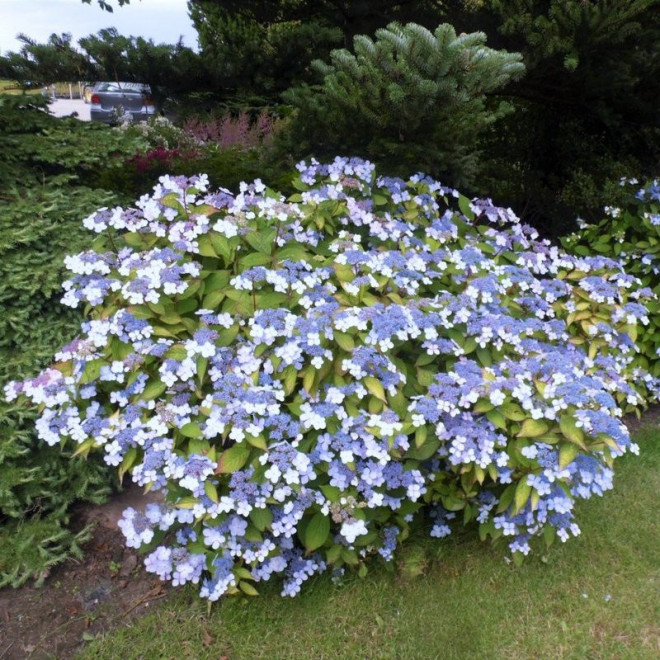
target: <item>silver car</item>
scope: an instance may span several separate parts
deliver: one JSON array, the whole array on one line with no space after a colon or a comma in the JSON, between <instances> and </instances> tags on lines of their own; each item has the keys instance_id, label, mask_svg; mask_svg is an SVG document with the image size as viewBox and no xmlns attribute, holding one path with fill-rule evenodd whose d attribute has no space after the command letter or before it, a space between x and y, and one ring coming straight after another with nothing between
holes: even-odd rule
<instances>
[{"instance_id":1,"label":"silver car","mask_svg":"<svg viewBox=\"0 0 660 660\"><path fill-rule=\"evenodd\" d=\"M116 82L97 82L93 87L90 99L90 116L92 121L98 121L110 124L116 124L122 122L127 122L145 121L156 114L156 107L151 97L151 90L148 85L140 83Z\"/></svg>"}]
</instances>

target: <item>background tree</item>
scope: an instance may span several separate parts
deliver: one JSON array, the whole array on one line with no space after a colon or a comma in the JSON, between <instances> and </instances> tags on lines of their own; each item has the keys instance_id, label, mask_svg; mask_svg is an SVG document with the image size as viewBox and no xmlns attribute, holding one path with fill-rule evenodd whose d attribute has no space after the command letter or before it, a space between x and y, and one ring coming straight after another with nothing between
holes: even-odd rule
<instances>
[{"instance_id":1,"label":"background tree","mask_svg":"<svg viewBox=\"0 0 660 660\"><path fill-rule=\"evenodd\" d=\"M234 104L263 105L278 102L282 92L294 84L310 78L309 64L315 57L326 56L332 47L341 43L342 35L339 28L326 25L314 19L302 20L281 12L274 11L263 2L257 8L249 5L235 11L218 3L201 1L189 4L192 22L199 35L200 54L211 76L211 81L217 96Z\"/></svg>"},{"instance_id":2,"label":"background tree","mask_svg":"<svg viewBox=\"0 0 660 660\"><path fill-rule=\"evenodd\" d=\"M18 39L22 44L19 52L10 52L4 57L0 57L0 76L17 82L24 87L39 85L46 85L63 81L85 80L89 74L89 65L86 57L71 45L72 35L65 33L51 35L45 44L40 44L24 34L19 34Z\"/></svg>"},{"instance_id":3,"label":"background tree","mask_svg":"<svg viewBox=\"0 0 660 660\"><path fill-rule=\"evenodd\" d=\"M482 187L499 190L500 200L510 204L545 233L557 236L572 229L577 213L592 221L599 217L604 204L613 202L621 176L655 176L660 158L660 117L657 101L660 96L660 2L656 0L553 0L549 1L519 0L503 2L492 0L466 18L483 26L495 45L522 52L527 70L525 78L511 83L505 90L517 111L499 124L484 147L489 159L488 176L481 181Z\"/></svg>"},{"instance_id":4,"label":"background tree","mask_svg":"<svg viewBox=\"0 0 660 660\"><path fill-rule=\"evenodd\" d=\"M453 185L462 185L474 179L479 159L478 139L485 129L508 111L508 105L487 98L486 94L494 91L524 73L520 55L493 50L485 46L486 36L482 33L457 35L452 26L443 23L433 33L416 24L400 25L393 23L386 29L377 30L375 40L360 35L354 38L354 54L344 49L332 51L330 65L317 60L312 64L321 79L320 85L299 87L283 95L297 110L290 129L290 149L326 157L336 152L372 158L392 174L421 170Z\"/></svg>"}]
</instances>

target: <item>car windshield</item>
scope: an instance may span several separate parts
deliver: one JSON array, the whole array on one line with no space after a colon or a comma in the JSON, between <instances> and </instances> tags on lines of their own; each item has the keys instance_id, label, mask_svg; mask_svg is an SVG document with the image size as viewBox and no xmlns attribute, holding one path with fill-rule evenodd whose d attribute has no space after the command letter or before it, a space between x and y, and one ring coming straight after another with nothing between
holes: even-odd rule
<instances>
[{"instance_id":1,"label":"car windshield","mask_svg":"<svg viewBox=\"0 0 660 660\"><path fill-rule=\"evenodd\" d=\"M142 94L150 92L149 86L143 84L137 83L106 82L105 82L101 83L98 83L96 87L96 91L101 92L113 92L120 91L124 93L135 94Z\"/></svg>"}]
</instances>

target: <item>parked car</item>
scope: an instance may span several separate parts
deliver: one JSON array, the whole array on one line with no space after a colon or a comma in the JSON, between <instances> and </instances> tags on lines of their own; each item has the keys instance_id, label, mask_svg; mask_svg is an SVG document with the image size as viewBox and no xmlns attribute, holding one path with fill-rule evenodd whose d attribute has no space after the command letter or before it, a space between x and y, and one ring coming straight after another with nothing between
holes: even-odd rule
<instances>
[{"instance_id":1,"label":"parked car","mask_svg":"<svg viewBox=\"0 0 660 660\"><path fill-rule=\"evenodd\" d=\"M99 82L94 85L90 99L90 117L92 121L98 121L110 124L114 124L125 121L135 122L140 121L145 121L156 114L156 106L151 97L151 90L148 85L140 83L116 82Z\"/></svg>"}]
</instances>

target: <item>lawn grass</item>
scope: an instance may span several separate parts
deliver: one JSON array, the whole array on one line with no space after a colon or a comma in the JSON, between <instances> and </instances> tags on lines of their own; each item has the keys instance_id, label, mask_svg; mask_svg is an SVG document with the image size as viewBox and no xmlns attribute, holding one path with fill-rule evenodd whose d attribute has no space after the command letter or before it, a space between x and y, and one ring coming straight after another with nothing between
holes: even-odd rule
<instances>
[{"instance_id":1,"label":"lawn grass","mask_svg":"<svg viewBox=\"0 0 660 660\"><path fill-rule=\"evenodd\" d=\"M660 652L660 429L638 431L642 454L618 460L614 491L603 497L580 503L578 517L583 535L564 544L558 544L545 556L539 552L518 569L504 560L505 550L477 541L474 533L462 533L439 542L419 541L407 546L406 555L393 572L377 566L365 579L351 578L336 586L323 576L306 585L296 599L281 599L273 585L264 586L261 598L227 599L213 607L210 614L192 589L179 590L132 625L88 644L80 658L96 658L258 659L424 659L531 658L612 659L657 660Z\"/></svg>"}]
</instances>

